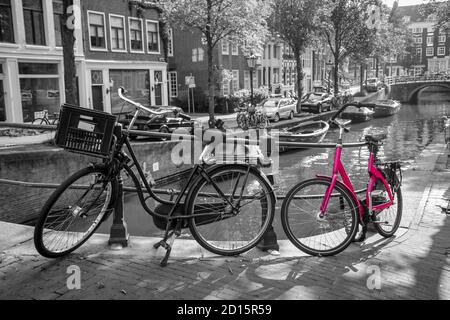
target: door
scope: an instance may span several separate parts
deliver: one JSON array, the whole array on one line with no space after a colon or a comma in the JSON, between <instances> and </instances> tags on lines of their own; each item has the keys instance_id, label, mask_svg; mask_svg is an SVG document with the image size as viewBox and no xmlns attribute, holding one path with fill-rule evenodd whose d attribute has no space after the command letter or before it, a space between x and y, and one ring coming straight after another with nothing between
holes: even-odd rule
<instances>
[{"instance_id":1,"label":"door","mask_svg":"<svg viewBox=\"0 0 450 320\"><path fill-rule=\"evenodd\" d=\"M5 94L4 93L3 80L0 79L0 121L6 121L6 116L5 101L5 97L4 99Z\"/></svg>"},{"instance_id":2,"label":"door","mask_svg":"<svg viewBox=\"0 0 450 320\"><path fill-rule=\"evenodd\" d=\"M157 106L161 106L162 104L162 92L163 94L162 87L162 71L155 71L154 74L155 74L154 78L155 82L154 88L155 96L155 105Z\"/></svg>"},{"instance_id":3,"label":"door","mask_svg":"<svg viewBox=\"0 0 450 320\"><path fill-rule=\"evenodd\" d=\"M92 70L91 73L91 78L92 100L92 106L94 110L103 111L104 111L104 94L103 71L101 70Z\"/></svg>"},{"instance_id":4,"label":"door","mask_svg":"<svg viewBox=\"0 0 450 320\"><path fill-rule=\"evenodd\" d=\"M103 91L103 86L97 85L93 86L92 87L92 97L93 109L96 110L100 111L104 111Z\"/></svg>"}]
</instances>

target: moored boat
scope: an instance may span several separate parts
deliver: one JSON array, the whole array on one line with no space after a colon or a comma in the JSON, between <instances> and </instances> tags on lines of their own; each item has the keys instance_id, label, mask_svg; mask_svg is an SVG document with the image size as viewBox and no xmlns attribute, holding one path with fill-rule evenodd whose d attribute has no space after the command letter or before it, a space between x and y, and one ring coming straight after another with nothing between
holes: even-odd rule
<instances>
[{"instance_id":1,"label":"moored boat","mask_svg":"<svg viewBox=\"0 0 450 320\"><path fill-rule=\"evenodd\" d=\"M323 121L309 121L288 129L279 133L279 142L311 143L318 143L322 142L329 130L330 126L327 122ZM280 146L280 152L296 149L304 149L306 148L291 146Z\"/></svg>"},{"instance_id":2,"label":"moored boat","mask_svg":"<svg viewBox=\"0 0 450 320\"><path fill-rule=\"evenodd\" d=\"M364 107L359 108L355 106L349 106L342 114L341 118L352 120L353 123L360 123L369 121L373 119L374 117L375 111L372 110L368 108Z\"/></svg>"},{"instance_id":3,"label":"moored boat","mask_svg":"<svg viewBox=\"0 0 450 320\"><path fill-rule=\"evenodd\" d=\"M375 102L376 107L374 109L374 117L376 118L380 118L389 117L396 114L400 111L401 107L401 103L397 101L393 100L380 100Z\"/></svg>"}]
</instances>

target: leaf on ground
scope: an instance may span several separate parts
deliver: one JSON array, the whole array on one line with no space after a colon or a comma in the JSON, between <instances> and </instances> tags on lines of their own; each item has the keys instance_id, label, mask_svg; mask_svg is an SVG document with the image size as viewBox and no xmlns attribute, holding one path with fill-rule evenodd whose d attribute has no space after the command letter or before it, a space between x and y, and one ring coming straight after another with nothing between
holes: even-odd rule
<instances>
[{"instance_id":1,"label":"leaf on ground","mask_svg":"<svg viewBox=\"0 0 450 320\"><path fill-rule=\"evenodd\" d=\"M100 282L97 283L97 288L100 289L104 289L105 287L104 283Z\"/></svg>"},{"instance_id":2,"label":"leaf on ground","mask_svg":"<svg viewBox=\"0 0 450 320\"><path fill-rule=\"evenodd\" d=\"M120 292L125 295L127 295L127 292L125 290L121 290Z\"/></svg>"},{"instance_id":3,"label":"leaf on ground","mask_svg":"<svg viewBox=\"0 0 450 320\"><path fill-rule=\"evenodd\" d=\"M234 274L232 269L230 268L232 267L228 267L228 269L231 275L232 274L233 275Z\"/></svg>"}]
</instances>

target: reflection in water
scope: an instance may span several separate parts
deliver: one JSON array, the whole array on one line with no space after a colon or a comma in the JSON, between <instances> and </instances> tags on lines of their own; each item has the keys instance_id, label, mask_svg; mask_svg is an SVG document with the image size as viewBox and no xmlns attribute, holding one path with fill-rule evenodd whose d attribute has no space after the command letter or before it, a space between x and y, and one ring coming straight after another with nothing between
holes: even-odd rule
<instances>
[{"instance_id":1,"label":"reflection in water","mask_svg":"<svg viewBox=\"0 0 450 320\"><path fill-rule=\"evenodd\" d=\"M403 105L401 112L393 117L373 120L369 122L352 126L351 132L345 135L344 142L350 143L360 141L367 134L377 132L384 132L388 134L388 138L380 152L380 158L384 160L401 160L407 163L412 163L423 150L432 142L443 143L443 123L442 116L446 114L450 115L450 93L423 92L418 105ZM325 150L321 149L311 149L283 154L280 160L280 171L276 178L278 193L285 194L295 185L303 180L312 178L317 174L330 175L334 156L334 149ZM125 213L130 233L134 236L160 236L161 232L154 227L152 218L145 213L135 196L127 196L125 200ZM357 189L365 189L368 178L367 173L367 165L369 153L366 147L359 149L345 149L342 158L351 179ZM339 134L335 131L330 131L324 142L336 143ZM279 225L277 212L275 223L276 233L280 239L285 239L284 233ZM100 233L109 233L110 223L101 226ZM281 207L281 201L276 205Z\"/></svg>"},{"instance_id":2,"label":"reflection in water","mask_svg":"<svg viewBox=\"0 0 450 320\"><path fill-rule=\"evenodd\" d=\"M344 142L350 143L360 141L369 133L380 132L387 133L388 137L380 151L380 158L387 161L392 160L401 160L407 163L412 163L427 146L434 142L439 143L443 142L443 123L442 116L450 113L450 93L442 92L424 91L420 97L417 105L404 104L400 112L393 117L381 119L375 119L370 122L352 125L351 132L345 135ZM280 177L277 181L282 193L285 193L300 181L312 178L317 174L330 174L334 157L334 149L325 150L319 149L312 149L304 151L294 152L283 155L280 160ZM343 162L353 182L357 188L364 188L367 181L367 164L369 153L366 147L361 149L345 149L343 153ZM324 142L336 143L339 133L335 130L329 133Z\"/></svg>"}]
</instances>

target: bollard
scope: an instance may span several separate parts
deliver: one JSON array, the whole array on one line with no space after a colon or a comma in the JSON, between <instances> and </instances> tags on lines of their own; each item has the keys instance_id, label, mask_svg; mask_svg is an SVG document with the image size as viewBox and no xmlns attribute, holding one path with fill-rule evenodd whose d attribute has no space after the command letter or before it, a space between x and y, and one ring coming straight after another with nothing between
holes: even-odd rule
<instances>
[{"instance_id":1,"label":"bollard","mask_svg":"<svg viewBox=\"0 0 450 320\"><path fill-rule=\"evenodd\" d=\"M129 235L126 222L125 221L124 213L123 209L124 201L123 184L123 180L121 176L119 176L118 181L118 198L116 201L114 209L114 215L113 224L111 228L110 235L109 245L114 247L115 249L119 249L123 248L128 247L129 241Z\"/></svg>"},{"instance_id":2,"label":"bollard","mask_svg":"<svg viewBox=\"0 0 450 320\"><path fill-rule=\"evenodd\" d=\"M269 227L267 231L264 235L261 241L256 247L265 252L271 250L279 251L279 247L277 239L277 236L274 229L273 225ZM273 175L269 175L268 178L271 184L274 185L274 179Z\"/></svg>"}]
</instances>

